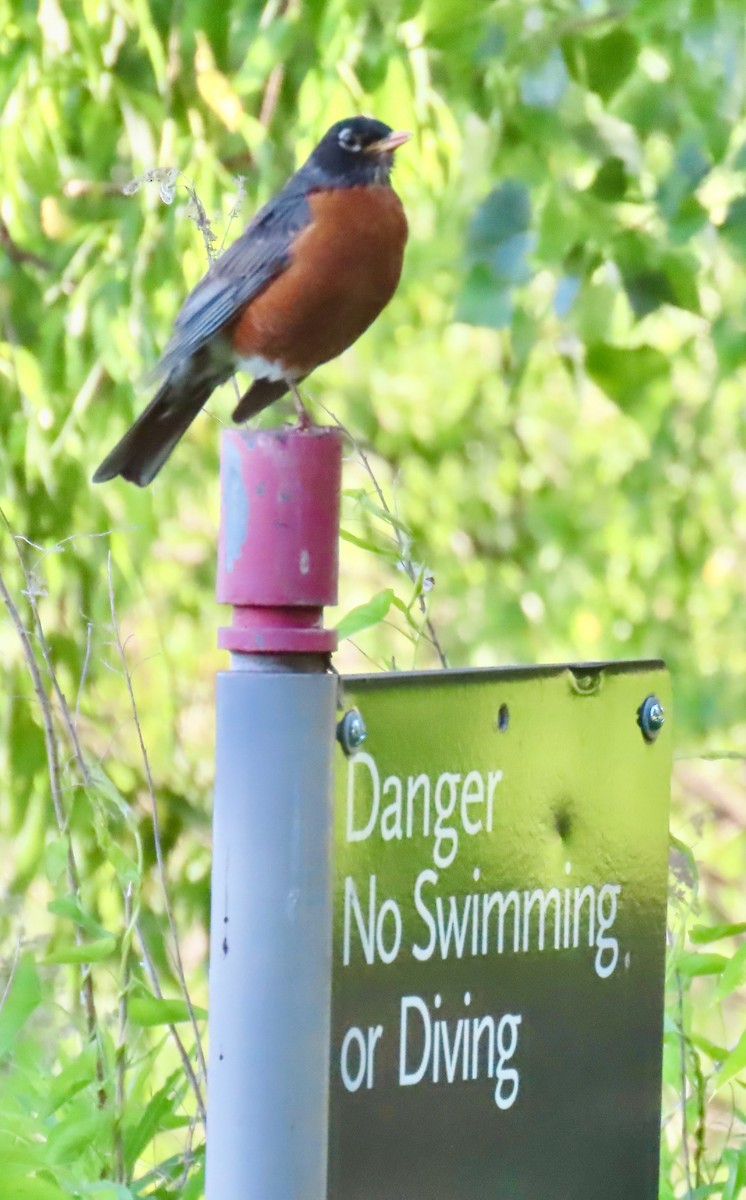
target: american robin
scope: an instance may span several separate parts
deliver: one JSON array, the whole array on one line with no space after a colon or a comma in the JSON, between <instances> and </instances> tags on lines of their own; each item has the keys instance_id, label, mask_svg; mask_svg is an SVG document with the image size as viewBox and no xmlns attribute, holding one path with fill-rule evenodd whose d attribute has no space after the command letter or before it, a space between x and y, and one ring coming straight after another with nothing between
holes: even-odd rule
<instances>
[{"instance_id":1,"label":"american robin","mask_svg":"<svg viewBox=\"0 0 746 1200\"><path fill-rule=\"evenodd\" d=\"M340 354L362 334L390 300L399 281L408 226L400 200L389 183L394 151L411 136L372 119L358 116L335 123L285 186L251 221L241 236L217 259L186 300L176 318L174 330L155 372L164 380L151 402L95 472L95 483L120 475L142 487L151 482L214 389L240 368L252 373L253 381L233 412L235 422L245 421L290 390L299 404L297 384L318 366Z\"/></svg>"}]
</instances>

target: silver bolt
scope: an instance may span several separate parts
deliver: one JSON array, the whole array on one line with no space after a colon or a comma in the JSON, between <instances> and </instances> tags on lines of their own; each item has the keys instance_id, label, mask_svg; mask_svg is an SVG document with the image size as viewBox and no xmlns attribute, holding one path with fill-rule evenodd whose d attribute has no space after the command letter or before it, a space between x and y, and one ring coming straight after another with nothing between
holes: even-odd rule
<instances>
[{"instance_id":1,"label":"silver bolt","mask_svg":"<svg viewBox=\"0 0 746 1200\"><path fill-rule=\"evenodd\" d=\"M637 717L637 722L646 741L653 742L657 737L665 722L665 710L656 695L651 694L645 698L638 710Z\"/></svg>"},{"instance_id":2,"label":"silver bolt","mask_svg":"<svg viewBox=\"0 0 746 1200\"><path fill-rule=\"evenodd\" d=\"M337 725L336 736L346 754L351 755L359 748L367 736L367 729L362 716L357 708L352 708L346 712Z\"/></svg>"}]
</instances>

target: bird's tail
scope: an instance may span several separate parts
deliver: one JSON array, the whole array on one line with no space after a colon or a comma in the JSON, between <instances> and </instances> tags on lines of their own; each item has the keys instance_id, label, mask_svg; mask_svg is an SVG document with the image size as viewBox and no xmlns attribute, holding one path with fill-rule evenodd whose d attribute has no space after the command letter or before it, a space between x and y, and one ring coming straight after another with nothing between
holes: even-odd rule
<instances>
[{"instance_id":1,"label":"bird's tail","mask_svg":"<svg viewBox=\"0 0 746 1200\"><path fill-rule=\"evenodd\" d=\"M233 421L239 423L247 420L258 413L284 395L289 390L288 383L283 379L278 380L256 379L242 396L232 414Z\"/></svg>"},{"instance_id":2,"label":"bird's tail","mask_svg":"<svg viewBox=\"0 0 746 1200\"><path fill-rule=\"evenodd\" d=\"M103 461L93 476L93 482L98 483L120 476L142 487L150 483L162 467L180 439L219 382L213 377L195 378L191 383L183 377L178 384L167 378L147 407L124 436Z\"/></svg>"}]
</instances>

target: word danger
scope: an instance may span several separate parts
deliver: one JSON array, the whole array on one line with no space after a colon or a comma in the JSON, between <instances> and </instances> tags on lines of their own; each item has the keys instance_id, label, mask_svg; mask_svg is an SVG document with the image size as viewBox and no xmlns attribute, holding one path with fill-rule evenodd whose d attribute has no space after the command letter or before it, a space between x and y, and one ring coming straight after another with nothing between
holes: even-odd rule
<instances>
[{"instance_id":1,"label":"word danger","mask_svg":"<svg viewBox=\"0 0 746 1200\"><path fill-rule=\"evenodd\" d=\"M448 1019L436 1016L443 1000L439 994L435 995L431 1008L423 997L414 994L401 997L399 1015L398 1059L397 1069L399 1087L410 1087L422 1084L450 1084L487 1078L495 1081L493 1096L496 1106L503 1111L511 1108L517 1099L520 1086L520 1075L515 1065L511 1065L518 1048L521 1015L507 1013L498 1018L490 1014L475 1016L465 1015ZM357 1027L350 1027L343 1040L340 1053L340 1075L347 1091L356 1092L362 1087L373 1089L376 1079L376 1054L379 1043L384 1037L384 1026L368 1027L367 1033ZM471 1006L471 994L467 991L463 997L464 1008Z\"/></svg>"},{"instance_id":2,"label":"word danger","mask_svg":"<svg viewBox=\"0 0 746 1200\"><path fill-rule=\"evenodd\" d=\"M446 869L454 860L458 851L460 833L473 837L483 832L492 833L495 789L504 776L501 770L482 772L473 769L466 774L442 772L434 781L424 773L402 777L391 774L382 781L375 759L367 753L360 752L349 759L346 816L346 836L348 842L365 841L378 831L384 842L422 837L433 839L433 860L436 866Z\"/></svg>"},{"instance_id":3,"label":"word danger","mask_svg":"<svg viewBox=\"0 0 746 1200\"><path fill-rule=\"evenodd\" d=\"M621 884L569 888L489 890L442 896L438 891L439 875L428 867L416 877L412 897L415 921L408 910L407 930L415 933L409 949L416 960L424 962L434 957L447 958L483 957L495 953L577 949L584 942L590 948L595 948L594 969L599 978L609 978L619 962L619 943L612 931L616 921ZM353 942L357 942L367 964L395 962L402 949L404 926L401 907L392 897L379 902L376 875L369 876L367 897L360 897L355 880L350 876L345 877L342 952L345 967L352 962ZM474 872L475 882L481 877L478 867Z\"/></svg>"}]
</instances>

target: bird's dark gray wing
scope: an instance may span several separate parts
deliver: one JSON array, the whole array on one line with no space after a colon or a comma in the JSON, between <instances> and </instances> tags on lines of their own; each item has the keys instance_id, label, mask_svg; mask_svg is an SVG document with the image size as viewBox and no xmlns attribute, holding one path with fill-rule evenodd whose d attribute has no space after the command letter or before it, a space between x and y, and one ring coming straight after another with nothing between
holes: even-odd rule
<instances>
[{"instance_id":1,"label":"bird's dark gray wing","mask_svg":"<svg viewBox=\"0 0 746 1200\"><path fill-rule=\"evenodd\" d=\"M296 175L285 188L256 215L239 238L215 261L205 276L190 293L176 318L172 335L153 373L157 376L169 375L175 368L180 368L216 334L236 317L244 306L289 264L292 240L312 220L302 180Z\"/></svg>"}]
</instances>

